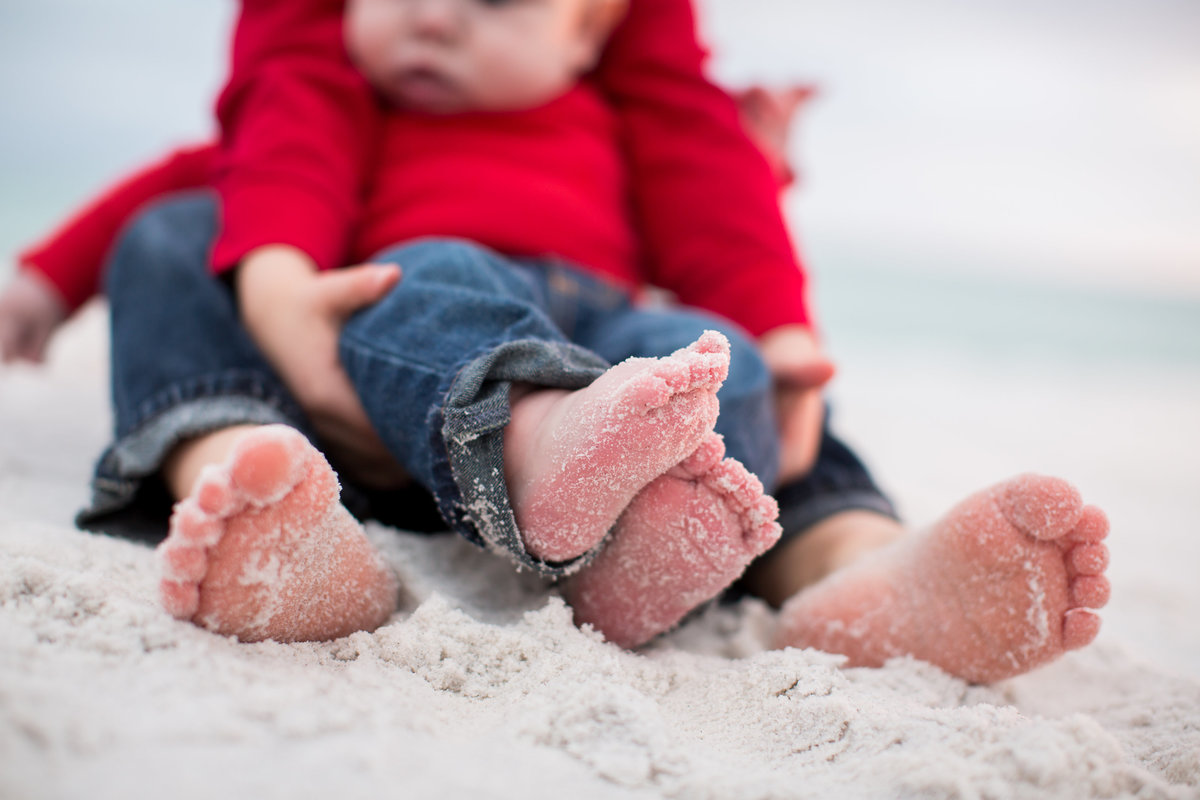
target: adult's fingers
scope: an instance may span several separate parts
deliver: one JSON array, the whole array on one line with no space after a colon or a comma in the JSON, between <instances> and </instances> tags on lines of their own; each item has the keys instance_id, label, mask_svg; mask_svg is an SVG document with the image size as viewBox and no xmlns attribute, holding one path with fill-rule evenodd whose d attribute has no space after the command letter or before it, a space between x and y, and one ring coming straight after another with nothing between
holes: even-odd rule
<instances>
[{"instance_id":1,"label":"adult's fingers","mask_svg":"<svg viewBox=\"0 0 1200 800\"><path fill-rule=\"evenodd\" d=\"M383 265L368 264L320 273L315 286L319 305L338 318L345 318L357 311L378 301L401 280L401 271L398 266L390 264Z\"/></svg>"}]
</instances>

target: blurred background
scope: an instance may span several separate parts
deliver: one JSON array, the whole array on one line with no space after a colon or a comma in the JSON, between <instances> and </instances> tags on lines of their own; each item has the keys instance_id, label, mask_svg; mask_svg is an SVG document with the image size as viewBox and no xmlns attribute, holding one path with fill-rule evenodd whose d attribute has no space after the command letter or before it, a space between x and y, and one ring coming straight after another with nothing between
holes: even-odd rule
<instances>
[{"instance_id":1,"label":"blurred background","mask_svg":"<svg viewBox=\"0 0 1200 800\"><path fill-rule=\"evenodd\" d=\"M815 83L820 94L803 112L790 148L802 180L785 205L811 270L822 329L841 370L830 391L839 427L872 463L911 520L928 521L965 492L1026 469L1066 475L1113 517L1114 595L1105 634L1171 666L1200 676L1200 630L1176 622L1200 608L1200 294L1200 9L1195 0L992 0L835 3L830 0L702 0L702 27L714 51L714 76L727 85ZM6 278L16 251L105 182L169 147L209 136L211 104L222 82L233 1L14 0L0 8L0 277ZM29 477L0 489L0 500L67 521L71 504L31 489L49 477L81 492L92 450L105 440L102 323L60 346L52 364L95 413L65 416L54 427L62 447L0 447L12 471ZM45 408L18 409L1 395L16 377L0 381L0 412L48 415ZM82 370L88 386L69 383Z\"/></svg>"}]
</instances>

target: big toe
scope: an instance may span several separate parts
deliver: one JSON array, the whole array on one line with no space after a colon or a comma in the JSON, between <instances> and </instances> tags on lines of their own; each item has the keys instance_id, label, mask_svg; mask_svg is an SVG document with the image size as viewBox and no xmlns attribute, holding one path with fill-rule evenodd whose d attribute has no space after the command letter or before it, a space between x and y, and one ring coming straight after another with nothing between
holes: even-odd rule
<instances>
[{"instance_id":1,"label":"big toe","mask_svg":"<svg viewBox=\"0 0 1200 800\"><path fill-rule=\"evenodd\" d=\"M728 375L730 356L730 345L728 339L721 333L710 330L704 332L698 340L687 347L685 351L688 355L686 362L689 367L692 384L694 388L708 388L714 391L724 382Z\"/></svg>"},{"instance_id":2,"label":"big toe","mask_svg":"<svg viewBox=\"0 0 1200 800\"><path fill-rule=\"evenodd\" d=\"M1083 510L1082 498L1074 486L1061 479L1030 474L1016 477L1002 486L997 499L1001 511L1013 525L1035 539L1044 540L1058 539L1071 531L1079 521Z\"/></svg>"},{"instance_id":3,"label":"big toe","mask_svg":"<svg viewBox=\"0 0 1200 800\"><path fill-rule=\"evenodd\" d=\"M230 472L232 484L259 503L274 503L299 483L308 470L311 448L304 436L294 429L284 426L268 426L245 437L235 448Z\"/></svg>"}]
</instances>

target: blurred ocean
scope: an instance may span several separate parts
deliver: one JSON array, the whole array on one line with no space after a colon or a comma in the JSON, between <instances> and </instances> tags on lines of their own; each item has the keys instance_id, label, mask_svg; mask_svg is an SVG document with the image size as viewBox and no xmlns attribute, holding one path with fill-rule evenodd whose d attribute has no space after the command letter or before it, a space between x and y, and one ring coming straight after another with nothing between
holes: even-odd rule
<instances>
[{"instance_id":1,"label":"blurred ocean","mask_svg":"<svg viewBox=\"0 0 1200 800\"><path fill-rule=\"evenodd\" d=\"M900 7L878 0L845 4L814 0L704 0L704 27L713 46L715 74L728 83L814 81L822 94L804 116L793 147L804 181L788 208L813 272L822 320L834 350L915 345L1000 357L1136 361L1200 369L1200 47L1200 5L1188 0L1064 0L1051 8L1034 2L921 0ZM13 253L106 181L168 147L208 136L211 104L221 82L234 3L186 0L163 4L142 0L15 0L0 12L0 272L9 270Z\"/></svg>"}]
</instances>

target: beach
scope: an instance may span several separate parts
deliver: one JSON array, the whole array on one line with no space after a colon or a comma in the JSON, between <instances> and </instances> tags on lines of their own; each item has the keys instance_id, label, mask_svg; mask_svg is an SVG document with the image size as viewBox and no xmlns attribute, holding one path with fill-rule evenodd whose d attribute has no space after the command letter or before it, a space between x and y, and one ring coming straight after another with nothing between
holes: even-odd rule
<instances>
[{"instance_id":1,"label":"beach","mask_svg":"<svg viewBox=\"0 0 1200 800\"><path fill-rule=\"evenodd\" d=\"M820 91L792 143L802 180L783 202L809 264L822 335L840 370L828 390L835 428L863 457L916 531L973 491L1025 471L1064 476L1109 515L1112 595L1098 640L1048 666L992 686L973 686L910 658L875 669L845 669L840 657L811 650L767 650L775 612L754 599L714 606L637 652L626 652L577 627L554 587L451 535L424 536L369 523L366 531L405 586L401 606L383 628L326 643L238 643L169 617L156 601L157 565L150 545L77 531L71 519L87 499L91 467L110 437L106 306L94 300L54 340L46 366L0 366L0 798L262 797L703 798L1200 798L1200 421L1200 241L1194 227L1200 173L1185 96L1200 65L1188 42L1198 16L1188 3L1110 4L1080 23L1078 2L1043 17L989 1L971 16L928 0L907 16L874 2L857 12L813 2L713 0L705 5L720 78L728 83L815 81ZM18 7L0 33L0 80L13 101L0 117L0 245L9 257L106 180L168 147L206 137L233 5L185 2L172 9L134 0L96 7L74 0ZM1022 68L1004 71L1011 41L1022 41Z\"/></svg>"}]
</instances>

